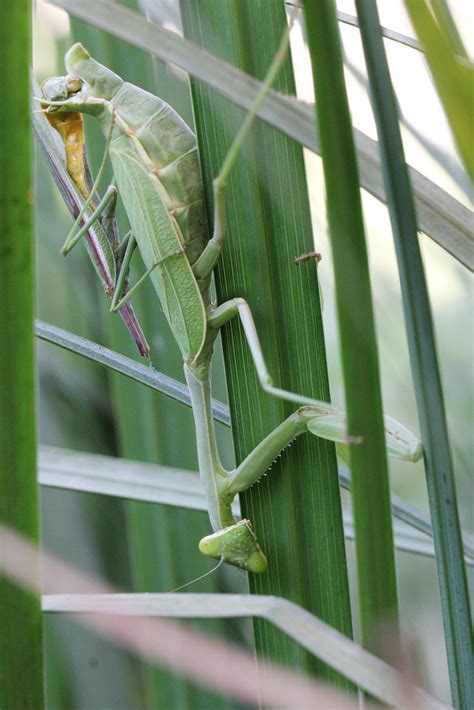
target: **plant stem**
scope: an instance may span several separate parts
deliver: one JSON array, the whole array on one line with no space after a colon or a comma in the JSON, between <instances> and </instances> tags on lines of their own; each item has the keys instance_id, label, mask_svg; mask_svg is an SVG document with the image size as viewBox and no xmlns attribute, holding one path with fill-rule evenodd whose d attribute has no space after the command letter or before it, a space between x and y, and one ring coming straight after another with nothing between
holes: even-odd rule
<instances>
[{"instance_id":1,"label":"plant stem","mask_svg":"<svg viewBox=\"0 0 474 710\"><path fill-rule=\"evenodd\" d=\"M434 332L426 282L418 240L416 215L398 122L398 113L382 39L375 0L356 0L365 56L371 88L372 101L381 150L387 196L400 274L410 356L425 454L425 462L444 622L447 657L451 683L452 700L455 707L472 708L474 704L473 654L470 611L456 496L454 473L452 465L441 382L437 359Z\"/></svg>"},{"instance_id":2,"label":"plant stem","mask_svg":"<svg viewBox=\"0 0 474 710\"><path fill-rule=\"evenodd\" d=\"M276 386L330 402L316 271L310 262L302 268L294 266L294 256L313 250L304 167L300 146L258 121L249 135L229 176L226 200L228 236L217 269L217 290L220 303L235 297L245 297L252 309L267 365ZM346 634L352 634L340 502L333 445L302 435L273 466L270 475L241 495L242 514L254 522L256 533L269 559L268 572L248 580L253 593L279 594L300 604ZM210 52L263 80L279 46L286 18L283 4L262 0L249 3L181 0L184 34ZM222 331L237 463L241 461L271 431L294 411L294 406L263 393L239 322L229 322ZM212 181L219 173L230 146L247 114L193 79L192 90L198 140L207 194L212 195ZM257 653L303 669L347 687L347 681L284 638L281 633L257 620L254 625ZM289 95L294 92L291 63L288 59L275 80L275 88Z\"/></svg>"},{"instance_id":3,"label":"plant stem","mask_svg":"<svg viewBox=\"0 0 474 710\"><path fill-rule=\"evenodd\" d=\"M30 135L29 65L30 61L30 3L26 0L19 0L11 5L0 26L0 65L3 69L2 94L8 101L0 115L0 236L0 281L2 292L0 314L0 522L14 529L36 543L39 537L36 462L35 388L33 335L33 279L32 190ZM17 587L13 580L1 575L1 553L4 542L0 542L0 706L14 710L40 710L43 706L42 653L42 628L39 596ZM36 569L29 572L39 579L39 557Z\"/></svg>"},{"instance_id":4,"label":"plant stem","mask_svg":"<svg viewBox=\"0 0 474 710\"><path fill-rule=\"evenodd\" d=\"M359 180L349 108L344 82L342 56L334 0L304 3L309 47L312 61L327 197L327 207L334 263L337 307L347 410L349 435L363 437L363 443L351 447L352 496L355 526L361 634L363 645L373 651L379 650L376 638L380 624L391 623L393 635L397 635L398 609L388 473L383 426L378 357L367 254L360 196Z\"/></svg>"}]
</instances>

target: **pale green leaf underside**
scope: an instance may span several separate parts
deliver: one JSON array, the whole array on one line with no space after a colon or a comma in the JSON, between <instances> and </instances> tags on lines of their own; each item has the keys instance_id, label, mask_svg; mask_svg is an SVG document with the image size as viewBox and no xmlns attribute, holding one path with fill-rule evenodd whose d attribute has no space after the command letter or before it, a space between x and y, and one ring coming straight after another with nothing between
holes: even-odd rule
<instances>
[{"instance_id":1,"label":"pale green leaf underside","mask_svg":"<svg viewBox=\"0 0 474 710\"><path fill-rule=\"evenodd\" d=\"M58 346L87 358L146 386L188 406L192 406L187 386L159 372L152 367L143 365L130 358L94 342L53 325L37 319L35 323L35 335L40 339ZM213 399L212 408L214 419L230 427L230 417L228 407Z\"/></svg>"},{"instance_id":2,"label":"pale green leaf underside","mask_svg":"<svg viewBox=\"0 0 474 710\"><path fill-rule=\"evenodd\" d=\"M406 701L406 680L398 671L366 651L349 639L302 608L284 599L272 596L223 594L171 594L122 594L74 595L70 594L46 595L42 597L43 612L69 613L92 613L134 616L184 618L214 618L259 617L269 621L313 654L348 678L371 695L383 702L401 708ZM434 709L447 707L421 689L413 688L410 695L414 706Z\"/></svg>"},{"instance_id":3,"label":"pale green leaf underside","mask_svg":"<svg viewBox=\"0 0 474 710\"><path fill-rule=\"evenodd\" d=\"M127 357L98 344L42 321L35 321L35 333L39 338L62 347L108 367L111 369L186 405L190 407L190 399L187 386L158 372L152 368L142 365ZM397 496L392 495L391 499L393 515L428 536L432 537L432 528L429 520L413 506ZM212 399L212 408L214 419L230 427L230 419L228 407L222 403ZM467 562L474 558L474 541L470 542L466 535L464 547ZM350 477L344 468L339 468L339 474L340 484L350 491ZM75 452L62 451L60 456L70 458ZM90 457L92 454L76 454L81 457ZM87 488L92 492L102 492L95 488ZM115 466L116 459L111 459L111 463ZM71 469L69 463L65 470ZM110 495L121 495L118 493L110 493ZM179 504L186 508L185 502ZM71 484L63 487L70 488ZM139 499L147 499L140 496Z\"/></svg>"},{"instance_id":4,"label":"pale green leaf underside","mask_svg":"<svg viewBox=\"0 0 474 710\"><path fill-rule=\"evenodd\" d=\"M93 493L149 502L196 510L207 511L206 502L198 474L193 472L169 467L94 454L84 453L50 447L41 447L39 454L39 483L44 486ZM395 523L395 545L400 550L428 556L435 556L431 537L428 531L422 532L416 529L412 522L404 521ZM347 508L344 512L344 523L346 538L354 539L352 512ZM466 541L465 550L467 564L474 564L474 545ZM240 508L237 500L233 506L233 515L240 516ZM404 501L397 500L398 506L403 505ZM393 512L396 517L398 513L394 508ZM343 475L340 483L344 485Z\"/></svg>"},{"instance_id":5,"label":"pale green leaf underside","mask_svg":"<svg viewBox=\"0 0 474 710\"><path fill-rule=\"evenodd\" d=\"M72 15L92 24L165 61L175 64L210 86L242 107L249 109L261 84L243 72L211 55L187 40L155 23L147 21L143 16L109 0L98 3L93 0L49 0L53 4L63 8ZM473 237L471 228L472 214L470 210L415 169L409 168L410 176L415 196L419 229L426 234L472 271L474 267ZM312 151L321 154L317 132L313 106L299 100L271 91L258 113L260 117ZM361 187L386 204L386 199L378 143L354 128Z\"/></svg>"}]
</instances>

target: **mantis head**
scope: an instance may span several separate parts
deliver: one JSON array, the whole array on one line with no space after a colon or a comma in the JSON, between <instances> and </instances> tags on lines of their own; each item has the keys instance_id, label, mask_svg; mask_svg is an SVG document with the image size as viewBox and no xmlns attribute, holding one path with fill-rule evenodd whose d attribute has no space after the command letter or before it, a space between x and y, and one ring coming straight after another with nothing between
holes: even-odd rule
<instances>
[{"instance_id":1,"label":"mantis head","mask_svg":"<svg viewBox=\"0 0 474 710\"><path fill-rule=\"evenodd\" d=\"M43 106L48 112L74 110L76 104L79 110L86 112L94 113L97 108L102 105L101 100L109 101L123 84L122 79L112 71L94 60L82 44L76 43L67 52L65 58L65 65L68 72L66 76L53 77L47 80L42 84Z\"/></svg>"},{"instance_id":2,"label":"mantis head","mask_svg":"<svg viewBox=\"0 0 474 710\"><path fill-rule=\"evenodd\" d=\"M49 112L53 112L60 109L60 105L49 105L50 103L57 104L61 102L66 102L81 93L83 88L83 82L79 77L73 76L60 76L50 78L43 82L41 88L44 102Z\"/></svg>"},{"instance_id":3,"label":"mantis head","mask_svg":"<svg viewBox=\"0 0 474 710\"><path fill-rule=\"evenodd\" d=\"M244 519L233 525L220 530L203 538L199 544L200 551L204 554L211 557L221 559L230 564L254 573L260 573L266 571L268 564L267 559L260 547L251 525L250 521Z\"/></svg>"}]
</instances>

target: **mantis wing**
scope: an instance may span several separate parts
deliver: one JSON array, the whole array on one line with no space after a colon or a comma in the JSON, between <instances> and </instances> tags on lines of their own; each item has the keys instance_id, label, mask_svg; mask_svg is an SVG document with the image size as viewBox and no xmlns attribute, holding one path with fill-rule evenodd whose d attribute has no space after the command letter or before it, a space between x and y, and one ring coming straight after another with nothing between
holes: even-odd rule
<instances>
[{"instance_id":1,"label":"mantis wing","mask_svg":"<svg viewBox=\"0 0 474 710\"><path fill-rule=\"evenodd\" d=\"M149 268L156 263L156 267L151 274L151 279L159 297L165 314L182 353L186 361L194 360L199 354L203 346L206 333L206 313L200 290L184 250L176 228L157 188L158 181L153 178L139 159L127 135L122 135L112 142L110 149L110 155L118 187L145 266Z\"/></svg>"}]
</instances>

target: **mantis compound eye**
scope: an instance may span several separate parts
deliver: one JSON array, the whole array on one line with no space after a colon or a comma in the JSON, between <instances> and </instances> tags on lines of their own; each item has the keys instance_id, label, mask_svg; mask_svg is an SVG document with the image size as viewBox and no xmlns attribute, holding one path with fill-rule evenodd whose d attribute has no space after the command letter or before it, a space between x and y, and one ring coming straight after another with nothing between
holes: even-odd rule
<instances>
[{"instance_id":1,"label":"mantis compound eye","mask_svg":"<svg viewBox=\"0 0 474 710\"><path fill-rule=\"evenodd\" d=\"M79 77L73 76L62 76L58 77L53 77L43 82L41 89L45 106L50 102L65 102L72 97L80 93L83 87L84 83ZM48 107L49 111L53 112L59 108L53 105Z\"/></svg>"},{"instance_id":2,"label":"mantis compound eye","mask_svg":"<svg viewBox=\"0 0 474 710\"><path fill-rule=\"evenodd\" d=\"M45 81L41 86L42 94L45 101L62 101L68 99L68 94L67 77L63 76L58 77L53 77Z\"/></svg>"},{"instance_id":3,"label":"mantis compound eye","mask_svg":"<svg viewBox=\"0 0 474 710\"><path fill-rule=\"evenodd\" d=\"M65 78L67 89L67 96L75 95L80 92L82 88L84 83L82 79L76 76L67 76Z\"/></svg>"},{"instance_id":4,"label":"mantis compound eye","mask_svg":"<svg viewBox=\"0 0 474 710\"><path fill-rule=\"evenodd\" d=\"M249 521L244 519L233 525L220 530L205 537L199 542L199 548L202 553L208 556L221 559L230 564L254 573L262 573L267 569L268 561L260 546Z\"/></svg>"},{"instance_id":5,"label":"mantis compound eye","mask_svg":"<svg viewBox=\"0 0 474 710\"><path fill-rule=\"evenodd\" d=\"M253 573L260 573L265 572L268 566L268 562L266 557L263 552L259 549L252 553L248 559L246 566L247 570Z\"/></svg>"}]
</instances>

